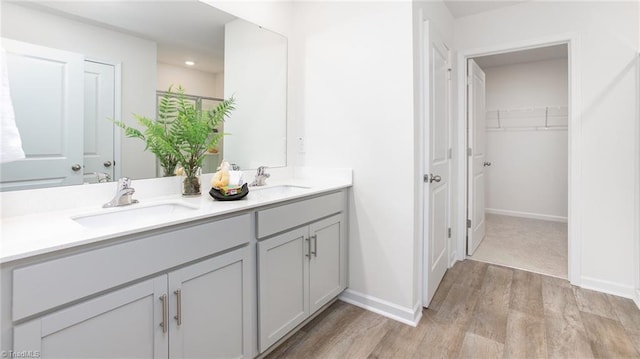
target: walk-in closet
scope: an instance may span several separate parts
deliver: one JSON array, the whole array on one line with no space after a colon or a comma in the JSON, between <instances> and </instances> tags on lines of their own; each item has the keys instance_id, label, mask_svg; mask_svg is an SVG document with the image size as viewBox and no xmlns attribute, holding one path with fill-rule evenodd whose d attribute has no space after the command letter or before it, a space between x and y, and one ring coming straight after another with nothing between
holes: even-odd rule
<instances>
[{"instance_id":1,"label":"walk-in closet","mask_svg":"<svg viewBox=\"0 0 640 359\"><path fill-rule=\"evenodd\" d=\"M474 131L484 131L484 157L482 164L484 174L483 184L485 233L478 246L469 252L470 258L477 260L531 271L567 279L568 170L568 138L569 124L568 57L566 44L480 57L472 59L484 71L485 101L483 128L475 127Z\"/></svg>"}]
</instances>

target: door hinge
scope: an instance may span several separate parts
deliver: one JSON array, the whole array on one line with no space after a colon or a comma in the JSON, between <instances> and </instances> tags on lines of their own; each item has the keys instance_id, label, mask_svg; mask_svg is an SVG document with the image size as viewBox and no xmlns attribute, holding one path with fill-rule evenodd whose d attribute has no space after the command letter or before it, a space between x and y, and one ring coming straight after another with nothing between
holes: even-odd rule
<instances>
[{"instance_id":1,"label":"door hinge","mask_svg":"<svg viewBox=\"0 0 640 359\"><path fill-rule=\"evenodd\" d=\"M472 225L471 219L467 219L467 228L471 228L471 223Z\"/></svg>"},{"instance_id":2,"label":"door hinge","mask_svg":"<svg viewBox=\"0 0 640 359\"><path fill-rule=\"evenodd\" d=\"M451 80L451 76L452 68L449 68L447 69L448 73L448 80Z\"/></svg>"},{"instance_id":3,"label":"door hinge","mask_svg":"<svg viewBox=\"0 0 640 359\"><path fill-rule=\"evenodd\" d=\"M472 149L470 148L467 149L467 154L468 156L472 156Z\"/></svg>"},{"instance_id":4,"label":"door hinge","mask_svg":"<svg viewBox=\"0 0 640 359\"><path fill-rule=\"evenodd\" d=\"M451 159L452 159L452 148L449 148L448 151L448 158Z\"/></svg>"},{"instance_id":5,"label":"door hinge","mask_svg":"<svg viewBox=\"0 0 640 359\"><path fill-rule=\"evenodd\" d=\"M449 226L448 231L448 238L451 238L452 234L452 230Z\"/></svg>"}]
</instances>

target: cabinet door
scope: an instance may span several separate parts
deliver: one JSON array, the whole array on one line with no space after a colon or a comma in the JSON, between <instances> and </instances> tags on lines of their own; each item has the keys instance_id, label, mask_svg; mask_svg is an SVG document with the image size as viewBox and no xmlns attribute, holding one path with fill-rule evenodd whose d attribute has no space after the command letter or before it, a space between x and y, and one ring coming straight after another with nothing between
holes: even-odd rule
<instances>
[{"instance_id":1,"label":"cabinet door","mask_svg":"<svg viewBox=\"0 0 640 359\"><path fill-rule=\"evenodd\" d=\"M170 358L232 358L251 357L251 332L249 272L249 248L245 246L230 253L215 257L169 273L170 317L172 323L170 327Z\"/></svg>"},{"instance_id":2,"label":"cabinet door","mask_svg":"<svg viewBox=\"0 0 640 359\"><path fill-rule=\"evenodd\" d=\"M311 314L330 301L346 288L346 246L344 222L341 215L338 215L310 224L310 234L311 256L309 273L310 299Z\"/></svg>"},{"instance_id":3,"label":"cabinet door","mask_svg":"<svg viewBox=\"0 0 640 359\"><path fill-rule=\"evenodd\" d=\"M159 299L167 293L167 279L164 275L101 296L70 307L18 325L14 329L14 351L37 351L44 358L168 358L168 333L164 333L161 324L163 320L163 301Z\"/></svg>"},{"instance_id":4,"label":"cabinet door","mask_svg":"<svg viewBox=\"0 0 640 359\"><path fill-rule=\"evenodd\" d=\"M309 264L308 227L302 227L265 240L258 243L259 323L259 341L260 353L265 350L307 318L310 312L309 307L308 278Z\"/></svg>"}]
</instances>

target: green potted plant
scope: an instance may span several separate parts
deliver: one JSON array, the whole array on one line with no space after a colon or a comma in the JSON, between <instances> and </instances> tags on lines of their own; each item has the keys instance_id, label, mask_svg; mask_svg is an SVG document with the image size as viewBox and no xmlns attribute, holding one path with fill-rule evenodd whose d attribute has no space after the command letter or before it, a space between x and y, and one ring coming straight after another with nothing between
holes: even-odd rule
<instances>
[{"instance_id":1,"label":"green potted plant","mask_svg":"<svg viewBox=\"0 0 640 359\"><path fill-rule=\"evenodd\" d=\"M134 114L135 119L144 127L143 131L127 126L121 122L116 122L117 125L124 129L126 137L137 138L145 141L147 149L157 156L166 176L171 176L177 172L183 176L182 191L183 195L200 195L200 169L206 153L210 148L214 148L219 140L223 137L224 133L218 132L217 128L234 109L235 99L232 97L221 102L213 110L205 110L197 109L195 105L186 100L183 88L179 86L176 92L173 92L171 86L160 102L158 112L158 118L154 120ZM182 168L177 168L178 164Z\"/></svg>"},{"instance_id":2,"label":"green potted plant","mask_svg":"<svg viewBox=\"0 0 640 359\"><path fill-rule=\"evenodd\" d=\"M114 121L115 124L125 130L125 136L132 138L138 138L144 141L146 145L145 150L149 150L157 157L163 170L163 176L174 176L178 161L177 157L175 156L176 140L170 131L171 124L177 116L178 108L178 98L173 95L171 86L167 93L161 99L159 103L157 117L155 120L135 114L133 116L139 124L145 127L143 131L133 127L127 126L123 121Z\"/></svg>"}]
</instances>

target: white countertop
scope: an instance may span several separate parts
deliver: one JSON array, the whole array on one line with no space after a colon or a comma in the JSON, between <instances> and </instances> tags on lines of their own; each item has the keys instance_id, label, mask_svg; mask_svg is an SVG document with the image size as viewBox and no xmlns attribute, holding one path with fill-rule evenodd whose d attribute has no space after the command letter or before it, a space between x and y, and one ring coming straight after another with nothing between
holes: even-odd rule
<instances>
[{"instance_id":1,"label":"white countertop","mask_svg":"<svg viewBox=\"0 0 640 359\"><path fill-rule=\"evenodd\" d=\"M352 186L351 169L326 170L322 169L296 168L285 171L280 171L280 175L272 176L264 187L250 187L250 192L245 198L235 201L216 201L208 194L211 175L202 175L202 195L194 197L183 197L179 192L179 178L168 178L132 181L132 187L137 190L133 197L138 199L141 203L120 207L103 209L102 205L110 200L115 192L115 183L64 187L49 189L9 192L0 194L2 205L2 214L0 246L0 264L33 256L70 248L196 220L244 211L271 204L305 197ZM150 206L164 203L179 203L192 209L158 217L139 220L123 221L115 226L103 226L96 228L88 228L73 220L74 217L119 211L125 211L131 208ZM280 185L301 186L290 193L267 190Z\"/></svg>"}]
</instances>

